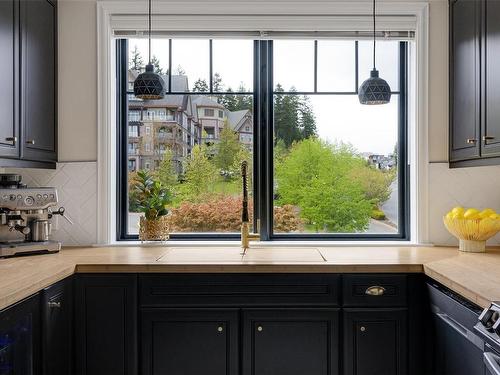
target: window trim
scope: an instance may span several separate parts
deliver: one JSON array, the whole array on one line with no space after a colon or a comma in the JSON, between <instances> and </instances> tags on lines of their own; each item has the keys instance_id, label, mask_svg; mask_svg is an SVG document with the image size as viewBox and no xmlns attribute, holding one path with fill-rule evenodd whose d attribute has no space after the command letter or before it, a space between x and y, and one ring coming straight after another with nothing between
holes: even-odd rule
<instances>
[{"instance_id":1,"label":"window trim","mask_svg":"<svg viewBox=\"0 0 500 375\"><path fill-rule=\"evenodd\" d=\"M97 218L97 244L116 244L117 205L116 162L116 111L120 104L116 94L116 49L114 32L121 30L146 28L146 13L140 3L123 1L110 2L98 1L97 6L97 118L98 140L97 171L97 201L101 211ZM305 29L331 30L333 24L359 28L362 23L368 28L367 14L371 13L370 4L362 1L344 2L321 2L311 3L271 0L260 4L246 0L229 4L210 0L198 3L194 8L193 3L159 3L155 10L156 18L160 14L167 14L175 18L180 32L188 26L187 21L193 18L194 9L198 30L220 32L235 31L234 24L240 31L243 24L253 30L259 30L260 26L272 29L276 19L281 20L275 30L288 30L290 24L299 25ZM410 52L412 66L409 86L416 95L408 104L409 120L409 158L411 179L414 189L411 195L411 240L405 243L424 244L429 242L429 209L428 204L429 176L428 129L429 84L429 4L425 2L399 2L381 1L378 5L380 26L399 29L408 25L406 20L413 18L415 29L415 43ZM215 25L211 21L216 13L225 19ZM305 246L302 242L284 243L288 246ZM283 15L283 9L287 9L287 15ZM161 27L158 21L154 29ZM325 246L334 244L324 241Z\"/></svg>"}]
</instances>

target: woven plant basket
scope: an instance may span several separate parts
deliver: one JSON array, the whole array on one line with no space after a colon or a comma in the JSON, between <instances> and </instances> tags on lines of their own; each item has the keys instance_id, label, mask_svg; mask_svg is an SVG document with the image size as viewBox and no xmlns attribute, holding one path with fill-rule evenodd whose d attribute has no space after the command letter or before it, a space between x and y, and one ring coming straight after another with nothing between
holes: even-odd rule
<instances>
[{"instance_id":1,"label":"woven plant basket","mask_svg":"<svg viewBox=\"0 0 500 375\"><path fill-rule=\"evenodd\" d=\"M449 232L459 239L459 250L466 252L485 252L486 246L486 241L491 237L497 234L500 230L500 220L490 219L489 218L485 219L470 220L464 219L449 219L444 217L443 221Z\"/></svg>"},{"instance_id":2,"label":"woven plant basket","mask_svg":"<svg viewBox=\"0 0 500 375\"><path fill-rule=\"evenodd\" d=\"M142 241L167 241L169 238L169 221L167 216L160 216L159 218L152 220L147 219L143 216L140 217L139 232L139 239Z\"/></svg>"}]
</instances>

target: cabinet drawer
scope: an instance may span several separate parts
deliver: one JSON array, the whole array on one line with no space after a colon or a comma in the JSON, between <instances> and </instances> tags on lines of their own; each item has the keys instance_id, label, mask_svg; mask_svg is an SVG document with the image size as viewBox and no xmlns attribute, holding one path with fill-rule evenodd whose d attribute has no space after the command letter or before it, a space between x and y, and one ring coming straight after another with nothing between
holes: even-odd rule
<instances>
[{"instance_id":1,"label":"cabinet drawer","mask_svg":"<svg viewBox=\"0 0 500 375\"><path fill-rule=\"evenodd\" d=\"M407 291L407 280L405 275L347 275L343 277L343 300L345 306L365 307L378 306L405 306L407 299L406 295Z\"/></svg>"},{"instance_id":2,"label":"cabinet drawer","mask_svg":"<svg viewBox=\"0 0 500 375\"><path fill-rule=\"evenodd\" d=\"M339 276L316 274L312 275L294 274L218 274L212 275L194 274L173 274L169 275L144 275L140 277L140 306L279 306L283 305L302 306L334 306L338 305Z\"/></svg>"}]
</instances>

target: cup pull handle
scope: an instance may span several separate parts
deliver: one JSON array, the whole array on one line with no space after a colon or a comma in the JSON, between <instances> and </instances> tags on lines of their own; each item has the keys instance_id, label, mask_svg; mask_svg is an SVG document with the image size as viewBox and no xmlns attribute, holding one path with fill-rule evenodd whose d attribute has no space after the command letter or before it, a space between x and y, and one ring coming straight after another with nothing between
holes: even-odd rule
<instances>
[{"instance_id":1,"label":"cup pull handle","mask_svg":"<svg viewBox=\"0 0 500 375\"><path fill-rule=\"evenodd\" d=\"M365 290L365 294L367 295L374 296L381 296L385 294L386 289L382 286L375 285L369 287Z\"/></svg>"}]
</instances>

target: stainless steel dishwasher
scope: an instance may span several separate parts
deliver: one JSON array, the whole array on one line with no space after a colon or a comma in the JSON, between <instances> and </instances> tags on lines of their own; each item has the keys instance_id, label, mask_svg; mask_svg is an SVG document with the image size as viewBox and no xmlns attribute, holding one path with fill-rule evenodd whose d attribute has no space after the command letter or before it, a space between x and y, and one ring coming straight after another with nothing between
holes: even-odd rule
<instances>
[{"instance_id":1,"label":"stainless steel dishwasher","mask_svg":"<svg viewBox=\"0 0 500 375\"><path fill-rule=\"evenodd\" d=\"M433 360L434 359L434 375L485 375L485 364L483 360L483 356L485 345L484 340L475 332L474 328L481 312L480 308L444 287L430 280L427 284L431 305L434 346Z\"/></svg>"}]
</instances>

